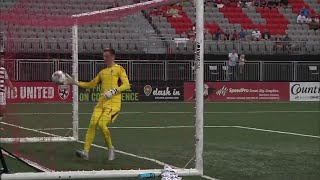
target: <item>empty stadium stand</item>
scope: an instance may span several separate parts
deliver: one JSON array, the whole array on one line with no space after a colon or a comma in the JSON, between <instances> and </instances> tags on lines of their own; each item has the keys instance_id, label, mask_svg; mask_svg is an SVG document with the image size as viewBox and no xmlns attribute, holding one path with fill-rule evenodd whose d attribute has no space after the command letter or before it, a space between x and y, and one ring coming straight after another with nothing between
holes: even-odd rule
<instances>
[{"instance_id":1,"label":"empty stadium stand","mask_svg":"<svg viewBox=\"0 0 320 180\"><path fill-rule=\"evenodd\" d=\"M278 53L301 54L320 54L320 30L310 30L307 24L297 24L296 19L302 7L308 8L313 15L319 13L320 8L319 1L311 0L289 0L289 7L273 9L252 7L248 8L243 8L237 7L236 3L232 3L227 6L222 8L216 8L212 2L206 3L204 20L206 30L205 39L205 53L210 54L224 54L230 51L234 48L241 52L248 54L271 54ZM156 9L150 9L110 22L103 22L79 26L79 53L100 53L104 47L112 47L124 53L132 54L137 53L154 53L158 54L171 53L194 53L194 45L192 41L188 41L184 43L177 43L172 39L177 38L187 38L190 31L195 21L195 8L192 2L185 2L178 5L169 5L160 7ZM18 53L34 53L38 52L61 53L71 53L71 27L56 27L25 25L20 25L7 22L9 21L0 20L0 31L4 33L7 40L5 44L6 50ZM65 0L49 1L35 0L29 1L7 0L0 0L1 5L0 10L1 14L8 14L14 17L25 16L30 17L44 17L33 21L44 21L48 18L53 17L67 21L70 15L110 8L110 1L96 0L93 4L88 1L74 0ZM268 30L272 37L270 41L219 41L215 40L215 34L218 28L222 29L225 32L232 32L235 28L239 33L240 29L244 29L248 35L257 27L260 31ZM275 36L279 35L284 37L287 33L292 40L290 43L290 48L284 48L280 50L276 48ZM167 12L171 9L178 9L179 18L171 17ZM123 0L117 1L120 5L133 4L134 0Z\"/></svg>"}]
</instances>

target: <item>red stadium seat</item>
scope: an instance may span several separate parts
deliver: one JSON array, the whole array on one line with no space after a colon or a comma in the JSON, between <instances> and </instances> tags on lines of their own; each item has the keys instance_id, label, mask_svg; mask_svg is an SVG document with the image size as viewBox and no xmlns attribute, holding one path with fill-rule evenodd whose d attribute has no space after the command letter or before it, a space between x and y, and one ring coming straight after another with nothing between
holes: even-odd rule
<instances>
[{"instance_id":1,"label":"red stadium seat","mask_svg":"<svg viewBox=\"0 0 320 180\"><path fill-rule=\"evenodd\" d=\"M299 14L302 7L305 7L310 10L310 14L315 14L315 13L314 9L309 6L309 5L304 2L304 0L289 0L289 2L292 7L294 13ZM319 0L318 1L319 3Z\"/></svg>"},{"instance_id":2,"label":"red stadium seat","mask_svg":"<svg viewBox=\"0 0 320 180\"><path fill-rule=\"evenodd\" d=\"M261 15L261 17L265 18L267 23L266 27L272 35L273 33L274 35L274 31L270 31L272 30L269 28L274 28L281 29L281 34L283 34L285 31L287 27L288 21L283 15L279 13L278 9L271 9L257 8L257 13L258 11ZM280 32L280 30L278 31L275 32L278 33Z\"/></svg>"},{"instance_id":3,"label":"red stadium seat","mask_svg":"<svg viewBox=\"0 0 320 180\"><path fill-rule=\"evenodd\" d=\"M266 20L266 24L255 24L242 10L242 8L237 7L235 3L232 3L218 10L225 15L223 16L228 19L230 24L236 24L234 23L240 24L242 28L247 29L253 29L257 28L261 31L264 31L266 28L272 35L279 34L285 34L289 22L277 8L270 9L268 8L256 8L256 12L262 14L260 16ZM188 17L187 13L183 10L182 6L175 5L173 6L164 6L160 8L162 10L166 12L167 10L173 7L179 9L179 14L183 17L177 18L167 17L165 13L163 14L168 20L172 27L176 29L177 33L181 33L185 31L187 32L193 25L192 20ZM315 11L307 5L303 0L289 0L289 3L294 13L299 13L301 8L304 6L310 9L311 15ZM211 34L215 33L218 25L212 22L206 22L205 25L206 30ZM320 0L316 0L319 2Z\"/></svg>"}]
</instances>

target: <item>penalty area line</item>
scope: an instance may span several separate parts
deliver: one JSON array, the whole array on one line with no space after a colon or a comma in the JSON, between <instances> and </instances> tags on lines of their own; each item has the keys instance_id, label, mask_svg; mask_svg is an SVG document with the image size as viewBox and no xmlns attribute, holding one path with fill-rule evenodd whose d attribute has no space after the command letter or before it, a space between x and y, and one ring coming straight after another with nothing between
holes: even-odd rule
<instances>
[{"instance_id":1,"label":"penalty area line","mask_svg":"<svg viewBox=\"0 0 320 180\"><path fill-rule=\"evenodd\" d=\"M284 134L289 135L300 136L305 137L316 138L320 139L320 136L311 135L307 134L296 133L283 131L272 130L266 129L257 128L242 126L234 126L234 128L244 129L258 131L273 133Z\"/></svg>"},{"instance_id":2,"label":"penalty area line","mask_svg":"<svg viewBox=\"0 0 320 180\"><path fill-rule=\"evenodd\" d=\"M242 126L226 126L220 125L218 126L202 126L205 128L234 128L250 130L259 131L265 132L282 134L298 136L304 137L315 138L319 138L320 140L320 136L311 135L307 134L296 133L292 132L282 131L273 130L257 128ZM117 127L109 127L107 128L114 129L170 129L189 128L195 128L195 126L130 126L123 127L119 126ZM73 128L45 128L41 129L37 129L35 130L41 131L45 131L64 130L70 130ZM87 130L87 128L79 128L79 130Z\"/></svg>"},{"instance_id":3,"label":"penalty area line","mask_svg":"<svg viewBox=\"0 0 320 180\"><path fill-rule=\"evenodd\" d=\"M320 113L320 111L313 111L309 110L311 111L219 111L214 111L204 112L204 114L254 114L273 113ZM153 111L147 112L139 111L133 112L135 111L129 112L131 111L127 112L120 112L120 114L193 114L196 112L186 111L178 111L174 112L174 111L169 112L163 111ZM45 112L35 113L31 113L25 112L27 113L7 113L7 115L70 115L71 117L72 113L60 112ZM79 115L90 115L93 113L86 112L82 112L84 113L79 113Z\"/></svg>"},{"instance_id":4,"label":"penalty area line","mask_svg":"<svg viewBox=\"0 0 320 180\"><path fill-rule=\"evenodd\" d=\"M195 126L133 126L123 127L117 126L119 127L114 127L110 126L109 129L170 129L187 128L195 128ZM46 131L63 130L70 130L73 128L43 128L41 129L35 129L38 130ZM204 128L228 128L233 127L235 126L204 126ZM79 130L86 130L89 128L79 128Z\"/></svg>"}]
</instances>

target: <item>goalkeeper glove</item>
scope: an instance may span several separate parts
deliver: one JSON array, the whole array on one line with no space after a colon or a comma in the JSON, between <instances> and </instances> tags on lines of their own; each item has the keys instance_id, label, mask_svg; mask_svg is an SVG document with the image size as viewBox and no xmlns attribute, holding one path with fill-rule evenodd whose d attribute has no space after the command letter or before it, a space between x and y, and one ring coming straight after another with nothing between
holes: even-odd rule
<instances>
[{"instance_id":1,"label":"goalkeeper glove","mask_svg":"<svg viewBox=\"0 0 320 180\"><path fill-rule=\"evenodd\" d=\"M65 73L66 77L64 81L64 84L67 85L73 84L78 85L79 85L79 82L74 80L69 74Z\"/></svg>"},{"instance_id":2,"label":"goalkeeper glove","mask_svg":"<svg viewBox=\"0 0 320 180\"><path fill-rule=\"evenodd\" d=\"M103 96L107 99L111 99L113 95L114 95L119 91L115 88L112 89L107 91L103 93Z\"/></svg>"}]
</instances>

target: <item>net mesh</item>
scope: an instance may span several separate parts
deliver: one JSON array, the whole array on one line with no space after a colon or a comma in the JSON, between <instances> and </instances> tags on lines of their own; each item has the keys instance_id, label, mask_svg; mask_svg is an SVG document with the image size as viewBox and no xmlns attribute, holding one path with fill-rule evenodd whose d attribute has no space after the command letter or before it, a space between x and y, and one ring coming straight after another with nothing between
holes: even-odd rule
<instances>
[{"instance_id":1,"label":"net mesh","mask_svg":"<svg viewBox=\"0 0 320 180\"><path fill-rule=\"evenodd\" d=\"M149 8L159 6L163 4L176 2L173 0L156 0L151 2L139 3L134 3L134 1L127 0L117 1L95 1L93 5L92 2L83 2L75 0L73 1L65 0L61 0L53 2L47 0L41 1L27 0L29 1L23 1L11 2L3 6L8 8L1 11L2 22L9 24L27 25L31 26L50 27L62 27L71 26L75 24L85 24L107 22L118 20L125 16L133 14Z\"/></svg>"},{"instance_id":2,"label":"net mesh","mask_svg":"<svg viewBox=\"0 0 320 180\"><path fill-rule=\"evenodd\" d=\"M1 123L5 130L1 132L1 137L15 138L28 137L63 137L72 136L72 95L71 86L58 86L50 82L51 75L56 69L72 74L72 28L73 24L78 24L79 70L79 81L91 81L105 65L102 59L102 49L112 47L121 55L117 57L117 63L126 69L132 88L122 93L122 110L116 122L110 127L114 145L117 150L117 161L107 163L107 153L102 135L97 131L93 147L90 153L90 160L86 162L74 156L74 149L82 149L92 111L101 92L100 86L90 90L79 89L79 142L56 142L49 139L49 143L26 143L18 142L11 144L3 144L9 151L44 168L48 171L119 169L144 169L161 168L167 163L175 167L183 167L190 168L194 167L193 159L194 155L194 105L190 103L186 104L177 101L183 101L183 78L193 79L192 75L175 76L177 71L188 74L192 66L192 62L182 65L171 62L170 66L160 58L154 57L153 62L127 59L123 58L123 54L140 54L156 52L166 55L168 51L150 22L147 15L151 8L177 1L161 0L149 1L139 4L130 0L115 1L97 0L88 2L78 0L38 1L30 0L24 1L4 0L1 6L1 29L4 39L4 53L7 60L6 65L9 75L18 91L18 96L14 98L8 90L8 109L7 116ZM16 172L33 170L16 165L15 161L8 160Z\"/></svg>"}]
</instances>

